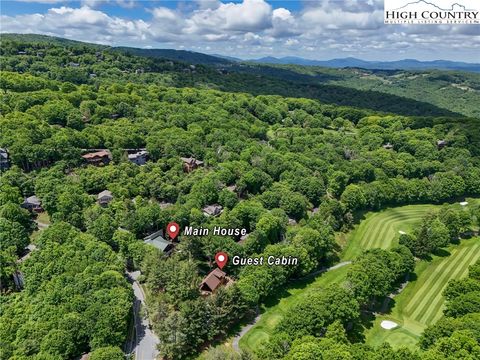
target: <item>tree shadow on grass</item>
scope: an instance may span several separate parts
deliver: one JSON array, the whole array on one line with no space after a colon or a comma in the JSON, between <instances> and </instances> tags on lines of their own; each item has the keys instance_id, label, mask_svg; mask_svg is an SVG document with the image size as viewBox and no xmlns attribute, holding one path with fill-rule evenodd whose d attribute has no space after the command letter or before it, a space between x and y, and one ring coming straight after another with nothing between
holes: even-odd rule
<instances>
[{"instance_id":1,"label":"tree shadow on grass","mask_svg":"<svg viewBox=\"0 0 480 360\"><path fill-rule=\"evenodd\" d=\"M451 255L451 254L448 250L441 248L439 249L437 249L434 253L435 256L442 257L447 257Z\"/></svg>"},{"instance_id":2,"label":"tree shadow on grass","mask_svg":"<svg viewBox=\"0 0 480 360\"><path fill-rule=\"evenodd\" d=\"M358 320L353 323L351 329L347 333L348 339L353 343L364 343L366 338L365 337L365 330L372 328L375 320L375 316L373 312L369 311L362 311Z\"/></svg>"},{"instance_id":3,"label":"tree shadow on grass","mask_svg":"<svg viewBox=\"0 0 480 360\"><path fill-rule=\"evenodd\" d=\"M365 343L365 334L366 330L371 329L374 325L377 316L387 315L392 313L392 310L395 306L396 302L394 298L388 297L384 297L375 302L375 303L371 309L365 309L361 311L359 319L354 323L351 329L348 333L349 340L353 343Z\"/></svg>"}]
</instances>

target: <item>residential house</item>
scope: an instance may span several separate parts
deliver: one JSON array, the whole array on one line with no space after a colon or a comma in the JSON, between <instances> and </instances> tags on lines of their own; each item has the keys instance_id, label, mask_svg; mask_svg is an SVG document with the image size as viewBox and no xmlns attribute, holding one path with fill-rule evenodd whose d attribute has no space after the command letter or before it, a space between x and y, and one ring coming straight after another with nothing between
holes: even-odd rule
<instances>
[{"instance_id":1,"label":"residential house","mask_svg":"<svg viewBox=\"0 0 480 360\"><path fill-rule=\"evenodd\" d=\"M181 159L183 162L183 168L186 173L190 172L196 169L204 164L204 162L196 159L192 157L186 158L182 157Z\"/></svg>"},{"instance_id":2,"label":"residential house","mask_svg":"<svg viewBox=\"0 0 480 360\"><path fill-rule=\"evenodd\" d=\"M41 205L41 202L39 198L34 195L25 199L21 206L22 207L32 212L36 212L37 213L42 212L44 211Z\"/></svg>"},{"instance_id":3,"label":"residential house","mask_svg":"<svg viewBox=\"0 0 480 360\"><path fill-rule=\"evenodd\" d=\"M149 244L153 246L161 251L165 254L170 254L174 247L173 243L163 238L163 230L160 230L156 232L149 235L144 238L144 243Z\"/></svg>"},{"instance_id":4,"label":"residential house","mask_svg":"<svg viewBox=\"0 0 480 360\"><path fill-rule=\"evenodd\" d=\"M9 159L9 155L7 149L3 148L0 148L0 171L3 170L7 170L10 166Z\"/></svg>"},{"instance_id":5,"label":"residential house","mask_svg":"<svg viewBox=\"0 0 480 360\"><path fill-rule=\"evenodd\" d=\"M111 155L109 151L107 150L100 150L102 151L93 152L82 155L82 157L87 163L92 165L99 166L107 165L111 160Z\"/></svg>"},{"instance_id":6,"label":"residential house","mask_svg":"<svg viewBox=\"0 0 480 360\"><path fill-rule=\"evenodd\" d=\"M437 148L440 149L441 149L447 146L448 142L447 144L447 141L442 139L443 140L437 140Z\"/></svg>"},{"instance_id":7,"label":"residential house","mask_svg":"<svg viewBox=\"0 0 480 360\"><path fill-rule=\"evenodd\" d=\"M383 148L387 150L391 150L395 147L390 143L388 142L387 144L383 145Z\"/></svg>"},{"instance_id":8,"label":"residential house","mask_svg":"<svg viewBox=\"0 0 480 360\"><path fill-rule=\"evenodd\" d=\"M130 154L128 154L128 160L137 165L143 165L147 162L148 158L148 152L145 150L140 150L140 151Z\"/></svg>"},{"instance_id":9,"label":"residential house","mask_svg":"<svg viewBox=\"0 0 480 360\"><path fill-rule=\"evenodd\" d=\"M219 286L227 284L228 280L225 272L224 272L218 268L216 268L207 275L202 281L200 287L201 294L205 296L210 294L214 292Z\"/></svg>"},{"instance_id":10,"label":"residential house","mask_svg":"<svg viewBox=\"0 0 480 360\"><path fill-rule=\"evenodd\" d=\"M106 206L113 200L113 196L110 190L104 190L97 195L97 200L98 204L102 206Z\"/></svg>"},{"instance_id":11,"label":"residential house","mask_svg":"<svg viewBox=\"0 0 480 360\"><path fill-rule=\"evenodd\" d=\"M218 204L212 204L214 205L209 205L203 208L203 214L207 216L218 216L223 210L222 206Z\"/></svg>"}]
</instances>

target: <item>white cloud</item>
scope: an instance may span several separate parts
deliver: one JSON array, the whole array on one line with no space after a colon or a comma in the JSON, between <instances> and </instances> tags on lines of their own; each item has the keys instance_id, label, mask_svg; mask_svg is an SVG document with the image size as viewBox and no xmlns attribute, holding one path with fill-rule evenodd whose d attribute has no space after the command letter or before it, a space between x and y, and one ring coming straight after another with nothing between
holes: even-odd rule
<instances>
[{"instance_id":1,"label":"white cloud","mask_svg":"<svg viewBox=\"0 0 480 360\"><path fill-rule=\"evenodd\" d=\"M81 4L85 6L89 6L90 7L95 8L108 3L113 3L125 8L131 8L135 7L138 3L138 1L132 0L81 0ZM65 2L64 0L62 1Z\"/></svg>"},{"instance_id":2,"label":"white cloud","mask_svg":"<svg viewBox=\"0 0 480 360\"><path fill-rule=\"evenodd\" d=\"M187 20L188 27L184 31L189 34L217 34L220 32L242 32L261 31L271 27L272 8L269 4L262 0L245 0L241 3L220 3L215 7L203 7L195 10Z\"/></svg>"},{"instance_id":3,"label":"white cloud","mask_svg":"<svg viewBox=\"0 0 480 360\"><path fill-rule=\"evenodd\" d=\"M264 0L244 0L240 2L221 2L217 0L200 0L188 3L180 3L176 9L162 6L162 2L148 2L156 6L147 9L151 17L142 20L110 15L100 5L106 2L123 6L145 6L146 2L135 2L131 0L82 0L81 6L75 7L72 2L65 2L64 6L58 5L42 13L1 17L0 30L4 32L40 33L99 43L118 45L187 48L249 58L268 55L281 56L290 55L315 57L320 59L339 57L346 54L369 59L385 59L398 57L400 50L405 56L423 58L440 57L471 61L476 59L480 45L480 38L477 27L473 25L451 26L383 25L383 0L321 0L313 2L304 2L301 11L292 11L282 7L275 8L276 2L268 3ZM59 2L59 0L22 0L42 2Z\"/></svg>"}]
</instances>

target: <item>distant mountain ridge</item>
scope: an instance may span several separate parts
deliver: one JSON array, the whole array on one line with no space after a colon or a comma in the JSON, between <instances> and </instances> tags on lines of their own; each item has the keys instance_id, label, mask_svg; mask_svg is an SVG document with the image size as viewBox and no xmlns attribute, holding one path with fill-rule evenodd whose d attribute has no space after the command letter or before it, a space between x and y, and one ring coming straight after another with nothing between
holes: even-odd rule
<instances>
[{"instance_id":1,"label":"distant mountain ridge","mask_svg":"<svg viewBox=\"0 0 480 360\"><path fill-rule=\"evenodd\" d=\"M332 60L314 60L291 56L278 58L274 57L265 57L257 59L248 60L244 60L237 58L218 54L212 55L186 50L164 49L150 49L102 45L98 44L92 44L79 41L62 38L36 34L13 34L1 33L0 38L21 41L33 41L55 43L65 45L78 46L87 45L96 47L100 50L119 51L129 53L133 55L155 58L160 58L194 64L198 64L216 66L226 66L241 62L249 62L267 64L289 64L307 66L315 66L333 68L357 68L387 70L426 70L430 69L447 70L456 70L472 72L480 72L480 64L444 60L426 61L421 61L414 59L407 59L395 61L367 61L352 57L331 59Z\"/></svg>"},{"instance_id":2,"label":"distant mountain ridge","mask_svg":"<svg viewBox=\"0 0 480 360\"><path fill-rule=\"evenodd\" d=\"M328 60L313 60L296 57L284 57L280 58L272 57L265 57L263 58L250 60L250 62L272 64L290 64L308 66L319 66L337 68L355 67L369 69L392 70L402 69L405 70L423 70L428 69L451 70L458 70L474 72L480 72L480 63L471 63L443 60L425 61L421 61L414 59L406 59L394 61L367 61L352 57L344 58L339 58Z\"/></svg>"},{"instance_id":3,"label":"distant mountain ridge","mask_svg":"<svg viewBox=\"0 0 480 360\"><path fill-rule=\"evenodd\" d=\"M215 56L186 50L164 49L146 49L127 47L113 47L113 51L120 51L132 54L132 55L155 58L162 58L177 61L185 62L193 64L214 65L225 65L234 62L233 58L223 57L216 55Z\"/></svg>"}]
</instances>

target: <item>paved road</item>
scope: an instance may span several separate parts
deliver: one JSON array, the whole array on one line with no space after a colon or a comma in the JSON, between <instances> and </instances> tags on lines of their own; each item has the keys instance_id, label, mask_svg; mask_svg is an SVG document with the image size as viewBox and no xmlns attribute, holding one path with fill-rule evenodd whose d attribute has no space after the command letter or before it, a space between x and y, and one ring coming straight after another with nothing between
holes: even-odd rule
<instances>
[{"instance_id":1,"label":"paved road","mask_svg":"<svg viewBox=\"0 0 480 360\"><path fill-rule=\"evenodd\" d=\"M255 318L251 323L244 326L241 330L235 337L232 342L232 346L236 352L240 352L239 342L242 337L261 319L261 314L258 314ZM321 273L337 269L347 265L351 264L351 261L345 261L337 264L328 268L321 269L314 272L304 277L293 280L296 281L309 277L315 276Z\"/></svg>"},{"instance_id":2,"label":"paved road","mask_svg":"<svg viewBox=\"0 0 480 360\"><path fill-rule=\"evenodd\" d=\"M133 272L127 273L131 281L135 299L134 300L133 308L134 312L134 321L135 335L134 342L132 345L131 352L135 353L135 360L155 360L158 355L157 345L159 344L159 338L150 330L148 316L143 317L140 313L142 305L145 309L145 295L140 285L136 280L140 274L140 271Z\"/></svg>"}]
</instances>

